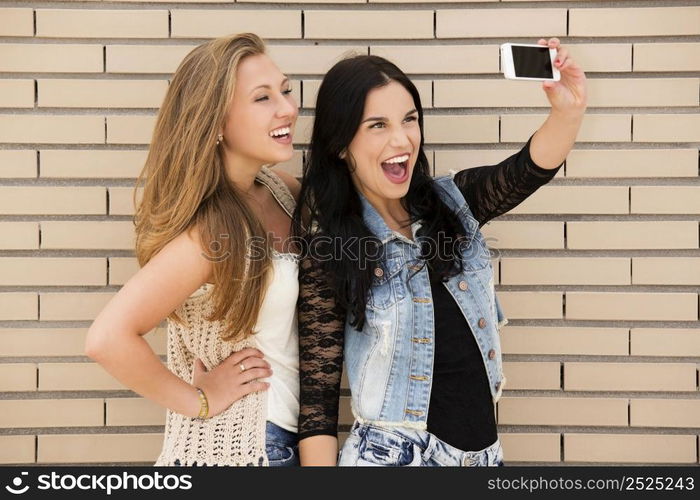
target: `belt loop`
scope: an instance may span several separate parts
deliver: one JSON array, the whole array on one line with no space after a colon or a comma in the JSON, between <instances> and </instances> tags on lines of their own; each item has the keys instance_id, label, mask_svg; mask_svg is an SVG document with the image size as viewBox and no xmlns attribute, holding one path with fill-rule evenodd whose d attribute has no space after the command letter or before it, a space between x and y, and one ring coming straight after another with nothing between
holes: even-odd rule
<instances>
[{"instance_id":1,"label":"belt loop","mask_svg":"<svg viewBox=\"0 0 700 500\"><path fill-rule=\"evenodd\" d=\"M359 423L361 422L357 421L358 432L356 433L363 439L369 429L369 424L363 423Z\"/></svg>"}]
</instances>

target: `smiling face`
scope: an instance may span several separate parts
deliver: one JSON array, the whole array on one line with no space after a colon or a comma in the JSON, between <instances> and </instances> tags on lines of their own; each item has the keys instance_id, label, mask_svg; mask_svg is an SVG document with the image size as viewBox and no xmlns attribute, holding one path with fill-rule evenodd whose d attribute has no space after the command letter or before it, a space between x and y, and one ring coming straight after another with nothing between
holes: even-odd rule
<instances>
[{"instance_id":1,"label":"smiling face","mask_svg":"<svg viewBox=\"0 0 700 500\"><path fill-rule=\"evenodd\" d=\"M391 200L398 200L407 194L414 167L416 163L421 142L421 132L418 121L418 112L411 94L399 83L392 80L386 85L373 89L367 94L361 123L347 150L346 160L351 164L351 175L356 188L374 205L383 204Z\"/></svg>"},{"instance_id":2,"label":"smiling face","mask_svg":"<svg viewBox=\"0 0 700 500\"><path fill-rule=\"evenodd\" d=\"M289 160L293 155L292 136L298 113L298 106L293 97L290 82L265 53L244 58L237 67L236 81L232 100L226 116L224 127L222 132L224 136L223 145L228 163L239 165L259 165L277 163Z\"/></svg>"}]
</instances>

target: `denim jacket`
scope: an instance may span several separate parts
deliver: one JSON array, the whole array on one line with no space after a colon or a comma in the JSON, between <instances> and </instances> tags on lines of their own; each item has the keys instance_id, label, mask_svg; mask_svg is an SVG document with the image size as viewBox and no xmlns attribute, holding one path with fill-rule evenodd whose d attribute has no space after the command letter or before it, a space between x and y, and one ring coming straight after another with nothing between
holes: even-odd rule
<instances>
[{"instance_id":1,"label":"denim jacket","mask_svg":"<svg viewBox=\"0 0 700 500\"><path fill-rule=\"evenodd\" d=\"M426 429L434 362L434 319L430 285L427 266L420 266L420 237L413 241L390 229L373 206L360 194L365 225L384 245L383 259L374 272L375 280L370 290L364 328L359 332L346 320L344 340L345 363L352 396L352 413L360 423L372 423ZM500 398L506 380L503 374L499 330L507 321L495 292L493 269L485 240L465 199L453 180L453 174L435 179L442 202L455 212L466 231L466 241L462 248L464 270L444 283L465 317L477 342L487 374L494 403ZM413 226L415 236L419 222Z\"/></svg>"}]
</instances>

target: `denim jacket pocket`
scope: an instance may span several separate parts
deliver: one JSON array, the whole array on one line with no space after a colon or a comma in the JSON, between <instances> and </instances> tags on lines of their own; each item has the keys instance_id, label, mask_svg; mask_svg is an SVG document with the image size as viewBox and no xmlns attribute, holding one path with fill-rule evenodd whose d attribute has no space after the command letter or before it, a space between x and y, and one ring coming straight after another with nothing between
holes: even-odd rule
<instances>
[{"instance_id":1,"label":"denim jacket pocket","mask_svg":"<svg viewBox=\"0 0 700 500\"><path fill-rule=\"evenodd\" d=\"M393 306L405 296L401 275L401 267L398 263L394 262L387 265L383 264L375 269L375 277L369 292L367 305L370 309L381 310L386 310Z\"/></svg>"}]
</instances>

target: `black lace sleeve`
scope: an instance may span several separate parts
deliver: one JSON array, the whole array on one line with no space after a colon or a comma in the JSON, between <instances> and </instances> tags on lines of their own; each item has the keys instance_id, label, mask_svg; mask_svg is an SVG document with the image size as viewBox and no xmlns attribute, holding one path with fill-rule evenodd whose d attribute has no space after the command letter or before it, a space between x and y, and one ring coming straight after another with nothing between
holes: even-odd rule
<instances>
[{"instance_id":1,"label":"black lace sleeve","mask_svg":"<svg viewBox=\"0 0 700 500\"><path fill-rule=\"evenodd\" d=\"M298 431L299 439L322 434L337 436L338 414L342 368L345 318L345 310L336 302L333 288L316 261L309 256L305 256L300 259L299 272L298 324L299 335L300 409Z\"/></svg>"},{"instance_id":2,"label":"black lace sleeve","mask_svg":"<svg viewBox=\"0 0 700 500\"><path fill-rule=\"evenodd\" d=\"M530 155L530 148L531 136L523 148L518 152L495 165L475 167L459 171L454 177L454 181L464 196L475 218L481 226L492 219L509 211L518 205L532 194L540 187L548 183L556 174L564 163L553 169L545 169L535 164Z\"/></svg>"}]
</instances>

